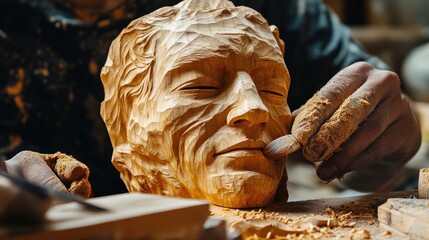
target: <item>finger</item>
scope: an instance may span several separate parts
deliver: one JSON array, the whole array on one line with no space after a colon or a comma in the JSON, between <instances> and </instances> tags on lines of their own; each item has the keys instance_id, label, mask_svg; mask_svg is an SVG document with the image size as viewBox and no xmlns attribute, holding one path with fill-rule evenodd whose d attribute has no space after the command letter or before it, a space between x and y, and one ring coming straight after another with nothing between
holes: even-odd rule
<instances>
[{"instance_id":1,"label":"finger","mask_svg":"<svg viewBox=\"0 0 429 240\"><path fill-rule=\"evenodd\" d=\"M301 106L301 107L295 110L291 113L292 120L293 122L296 118L301 112L304 106Z\"/></svg>"},{"instance_id":2,"label":"finger","mask_svg":"<svg viewBox=\"0 0 429 240\"><path fill-rule=\"evenodd\" d=\"M367 96L352 96L347 98L337 111L322 125L317 133L310 140L308 144L304 147L303 152L305 158L314 162L323 161L327 159L339 148L342 143L346 141L357 128L360 123L372 112L373 108Z\"/></svg>"},{"instance_id":3,"label":"finger","mask_svg":"<svg viewBox=\"0 0 429 240\"><path fill-rule=\"evenodd\" d=\"M69 184L73 182L84 178L88 178L89 174L89 168L84 164L80 162L74 158L68 155L58 152L54 154L44 154L45 159L55 159L54 171L61 180L65 183Z\"/></svg>"},{"instance_id":4,"label":"finger","mask_svg":"<svg viewBox=\"0 0 429 240\"><path fill-rule=\"evenodd\" d=\"M344 101L348 97L360 87L366 80L368 72L373 69L370 65L363 63L358 63L344 69L336 75L318 92L305 104L301 111L297 116L292 126L291 132L295 135L296 139L303 145L307 145L310 138L318 131L320 127L338 108Z\"/></svg>"},{"instance_id":5,"label":"finger","mask_svg":"<svg viewBox=\"0 0 429 240\"><path fill-rule=\"evenodd\" d=\"M29 151L22 151L9 160L11 163L16 165L16 169L15 171L29 181L54 190L66 192L67 191L65 187L59 178L58 178L47 164L41 154Z\"/></svg>"},{"instance_id":6,"label":"finger","mask_svg":"<svg viewBox=\"0 0 429 240\"><path fill-rule=\"evenodd\" d=\"M58 152L54 154L43 154L45 161L49 162L54 163L54 171L61 180L68 188L68 192L75 195L79 195L88 198L93 196L91 186L88 180L89 174L90 172L88 167L71 156L65 154Z\"/></svg>"},{"instance_id":7,"label":"finger","mask_svg":"<svg viewBox=\"0 0 429 240\"><path fill-rule=\"evenodd\" d=\"M306 159L316 162L319 161L324 161L334 154L345 141L357 130L359 126L370 114L380 102L383 99L387 97L392 89L397 90L394 92L399 92L399 80L392 84L394 80L390 80L392 73L385 71L378 71L369 75L365 83L343 102L336 112L323 124L315 135L310 139L308 144L304 147L304 155ZM379 108L381 112L385 109L389 109L390 105ZM372 120L377 123L380 119L376 119ZM366 142L369 140L362 140L362 142ZM391 86L396 84L396 88ZM382 83L388 83L389 85L384 84ZM387 127L386 123L384 127Z\"/></svg>"},{"instance_id":8,"label":"finger","mask_svg":"<svg viewBox=\"0 0 429 240\"><path fill-rule=\"evenodd\" d=\"M74 195L79 195L86 198L90 198L93 197L92 190L91 186L88 180L88 179L85 178L83 179L72 182L69 189L68 188L69 193L73 194Z\"/></svg>"},{"instance_id":9,"label":"finger","mask_svg":"<svg viewBox=\"0 0 429 240\"><path fill-rule=\"evenodd\" d=\"M401 111L391 111L389 101L382 101L376 109L369 117L341 148L341 150L335 153L332 158L319 165L317 172L320 179L328 181L341 176L350 171L367 166L376 161L381 160L383 156L388 156L399 149L403 149L405 139L408 129L401 124ZM398 103L394 106L400 107L402 103ZM402 117L406 115L402 114Z\"/></svg>"},{"instance_id":10,"label":"finger","mask_svg":"<svg viewBox=\"0 0 429 240\"><path fill-rule=\"evenodd\" d=\"M394 153L393 149L398 149L400 145L399 140L392 144L386 144L389 143L389 138L394 137L395 134L390 131L389 134L382 135L356 157L352 158L341 159L336 156L331 159L327 161L322 163L317 169L317 174L321 180L329 181L341 177L348 172L361 168L365 167L373 163L377 163L380 156L392 155ZM383 175L383 172L378 174Z\"/></svg>"}]
</instances>

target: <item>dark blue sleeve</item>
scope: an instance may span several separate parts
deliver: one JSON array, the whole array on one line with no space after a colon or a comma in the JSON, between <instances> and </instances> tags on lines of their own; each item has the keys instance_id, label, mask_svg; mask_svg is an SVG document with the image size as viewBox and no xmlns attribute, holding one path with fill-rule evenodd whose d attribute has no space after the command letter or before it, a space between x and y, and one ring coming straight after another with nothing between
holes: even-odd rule
<instances>
[{"instance_id":1,"label":"dark blue sleeve","mask_svg":"<svg viewBox=\"0 0 429 240\"><path fill-rule=\"evenodd\" d=\"M352 38L350 29L341 23L336 15L331 11L319 0L281 0L249 1L244 0L242 1L236 1L236 5L246 5L253 8L261 13L268 21L270 25L276 25L279 29L281 37L285 43L285 60L291 75L292 82L288 101L292 111L304 103L333 76L342 69L358 61L364 61L368 62L377 68L384 69L389 68L381 60L365 52L361 46Z\"/></svg>"}]
</instances>

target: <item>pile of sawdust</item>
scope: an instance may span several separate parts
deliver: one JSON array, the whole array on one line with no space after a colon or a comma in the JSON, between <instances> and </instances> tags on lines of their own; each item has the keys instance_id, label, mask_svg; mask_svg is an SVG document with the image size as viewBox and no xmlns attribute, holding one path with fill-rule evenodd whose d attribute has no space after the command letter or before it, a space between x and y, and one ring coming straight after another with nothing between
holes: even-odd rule
<instances>
[{"instance_id":1,"label":"pile of sawdust","mask_svg":"<svg viewBox=\"0 0 429 240\"><path fill-rule=\"evenodd\" d=\"M242 239L250 240L257 239L316 239L329 238L352 239L370 239L370 232L362 228L357 228L354 219L359 217L360 213L354 214L352 211L348 212L337 212L330 208L327 208L325 214L306 214L296 217L287 217L285 213L273 212L260 209L258 210L242 210L221 208L214 211L211 214L225 219L228 227L232 231L237 231L241 233ZM336 231L341 228L344 231Z\"/></svg>"}]
</instances>

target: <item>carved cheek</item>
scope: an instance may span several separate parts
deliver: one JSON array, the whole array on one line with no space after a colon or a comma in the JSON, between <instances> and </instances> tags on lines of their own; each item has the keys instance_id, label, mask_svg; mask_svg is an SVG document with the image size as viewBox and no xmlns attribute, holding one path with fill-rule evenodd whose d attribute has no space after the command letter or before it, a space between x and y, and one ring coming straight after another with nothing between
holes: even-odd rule
<instances>
[{"instance_id":1,"label":"carved cheek","mask_svg":"<svg viewBox=\"0 0 429 240\"><path fill-rule=\"evenodd\" d=\"M194 194L204 194L201 185L207 177L207 163L210 162L213 157L214 149L211 141L210 140L216 131L220 128L218 118L219 113L215 105L212 103L205 105L196 107L186 106L177 110L184 112L172 122L172 143L174 143L173 147L177 161L179 171L178 176L182 183L193 190ZM194 196L197 197L201 197L204 195Z\"/></svg>"},{"instance_id":2,"label":"carved cheek","mask_svg":"<svg viewBox=\"0 0 429 240\"><path fill-rule=\"evenodd\" d=\"M172 142L187 148L195 144L199 144L204 139L210 136L210 130L217 127L212 124L216 124L216 117L218 113L218 105L214 104L212 100L194 100L172 94L172 95L166 97L163 102L163 107L158 107L158 111L163 115L160 120L162 120L167 128L170 132L173 139ZM191 143L186 143L185 139L190 139Z\"/></svg>"}]
</instances>

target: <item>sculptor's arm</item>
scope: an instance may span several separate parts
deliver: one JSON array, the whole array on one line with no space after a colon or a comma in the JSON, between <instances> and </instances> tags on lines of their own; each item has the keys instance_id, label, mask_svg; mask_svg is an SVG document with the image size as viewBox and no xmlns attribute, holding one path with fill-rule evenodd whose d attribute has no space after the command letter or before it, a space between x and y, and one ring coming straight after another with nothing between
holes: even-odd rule
<instances>
[{"instance_id":1,"label":"sculptor's arm","mask_svg":"<svg viewBox=\"0 0 429 240\"><path fill-rule=\"evenodd\" d=\"M400 79L396 74L390 71L384 71L389 68L378 59L364 52L360 46L351 38L350 30L339 22L337 18L324 7L319 0L308 0L304 1L291 1L285 9L295 10L287 15L289 19L283 23L279 15L273 15L281 25L279 25L286 43L286 63L290 69L292 82L291 93L289 97L291 107L302 105L302 97L308 98L324 85L321 95L331 103L330 110L323 107L321 111L336 111L349 95L358 100L369 100L369 105L361 113L347 116L351 122L360 124L358 129L343 143L339 149L329 149L329 145L335 143L331 141L317 142L321 135L326 133L331 136L342 132L343 124L334 124L325 132L305 133L293 133L301 136L300 141L305 145L311 145L304 153L305 157L311 161L322 161L317 170L318 176L322 179L328 181L342 176L348 172L352 172L346 176L345 183L360 190L367 191L381 190L389 180L399 173L405 163L416 153L421 141L419 125L413 111L411 101L401 92ZM326 116L312 126L316 130L330 118ZM342 109L351 109L351 103L343 105ZM287 4L276 1L278 5ZM292 102L297 98L299 102Z\"/></svg>"}]
</instances>

